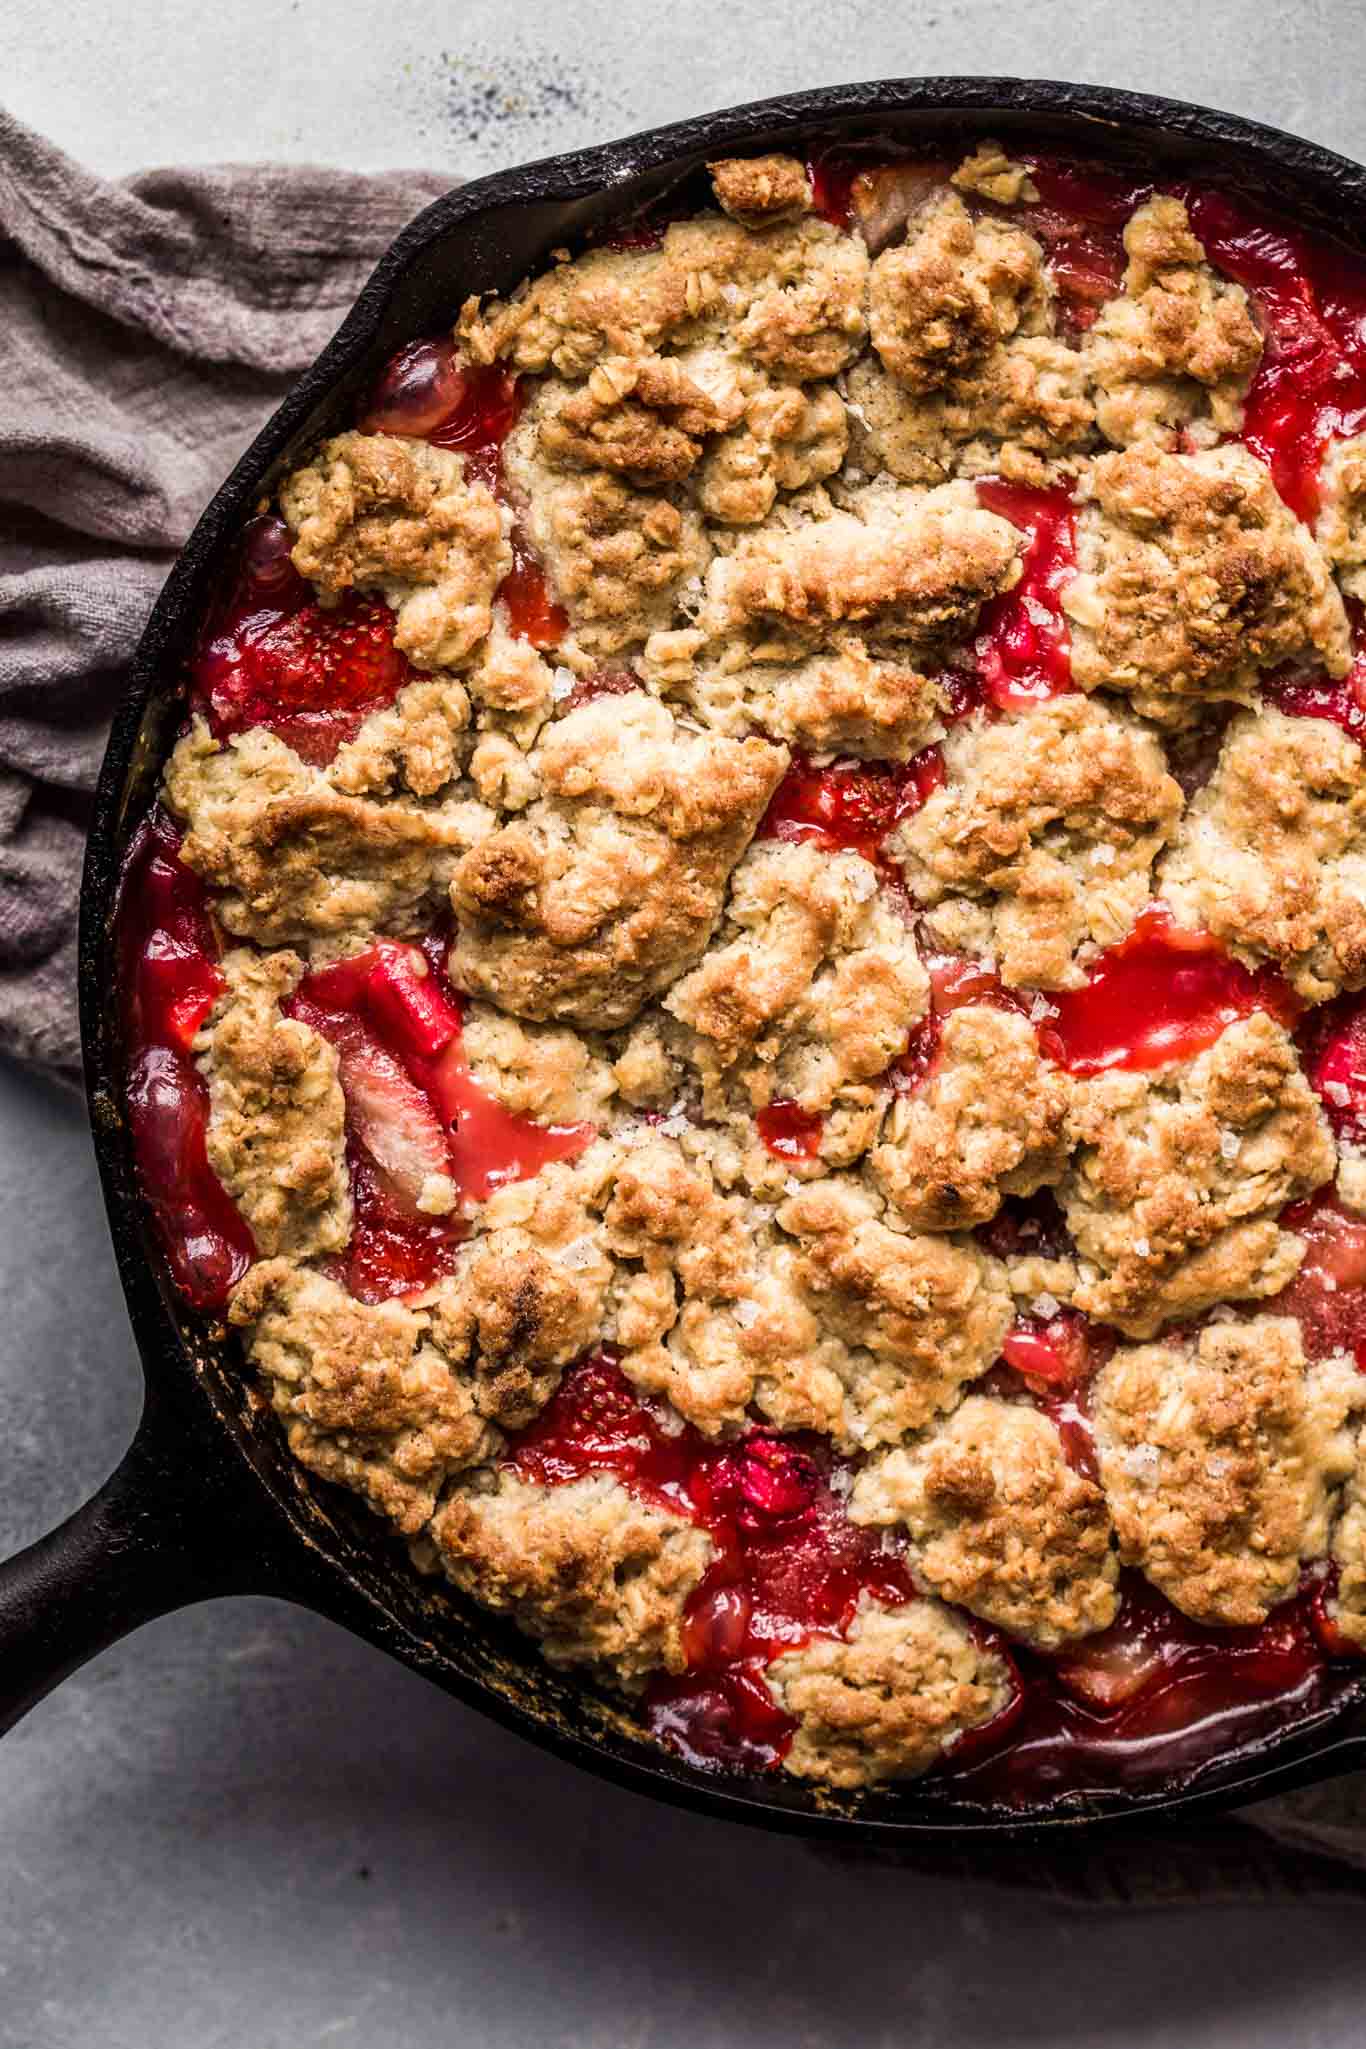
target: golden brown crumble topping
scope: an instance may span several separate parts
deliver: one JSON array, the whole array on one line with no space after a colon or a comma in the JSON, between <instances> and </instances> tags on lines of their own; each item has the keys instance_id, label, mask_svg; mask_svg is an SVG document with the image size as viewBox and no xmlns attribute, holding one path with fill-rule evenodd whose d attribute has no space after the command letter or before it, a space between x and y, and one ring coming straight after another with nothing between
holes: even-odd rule
<instances>
[{"instance_id":1,"label":"golden brown crumble topping","mask_svg":"<svg viewBox=\"0 0 1366 2049\"><path fill-rule=\"evenodd\" d=\"M1069 1152L1065 1126L1071 1093L1070 1077L1040 1055L1035 1029L1026 1018L976 1004L952 1012L944 1022L940 1045L929 1077L914 1091L896 1098L869 1164L872 1177L907 1225L926 1230L963 1229L991 1220L1006 1194L1029 1195L1061 1178Z\"/></svg>"},{"instance_id":2,"label":"golden brown crumble topping","mask_svg":"<svg viewBox=\"0 0 1366 2049\"><path fill-rule=\"evenodd\" d=\"M509 1612L521 1628L538 1639L548 1660L559 1665L602 1663L621 1683L638 1683L653 1669L682 1670L681 1626L685 1604L704 1573L712 1552L711 1539L696 1526L641 1499L609 1475L596 1475L555 1486L540 1485L504 1468L480 1471L452 1491L429 1525L442 1568L453 1583L488 1607Z\"/></svg>"},{"instance_id":3,"label":"golden brown crumble topping","mask_svg":"<svg viewBox=\"0 0 1366 2049\"><path fill-rule=\"evenodd\" d=\"M1348 675L1348 598L1366 598L1366 435L1329 445L1312 532L1236 434L1264 343L1247 294L1210 260L1180 199L1158 194L1127 222L1123 282L1086 326L1032 169L989 140L962 161L894 164L855 181L850 233L817 216L817 180L797 156L722 159L708 166L718 209L668 225L658 243L595 248L459 315L454 369L521 378L496 490L460 454L402 434L347 431L325 440L279 486L295 566L325 610L356 589L384 599L416 677L360 712L323 765L268 730L195 714L172 750L163 794L224 935L221 990L194 1041L210 1162L256 1243L230 1314L297 1459L362 1497L455 1585L538 1640L548 1658L628 1687L689 1668L717 1544L674 1500L605 1470L549 1485L509 1442L606 1357L659 1428L729 1463L742 1439L817 1432L833 1493L916 1595L864 1594L846 1632L790 1644L766 1670L775 1704L796 1722L786 1769L849 1789L919 1775L1008 1703L1014 1681L983 1624L1048 1655L1110 1627L1127 1565L1200 1623L1254 1626L1294 1593L1303 1562L1335 1561L1328 1617L1366 1649L1366 1382L1276 1309L1306 1250L1286 1206L1326 1188L1366 1215L1366 1155L1332 1133L1285 1025L1256 1010L1193 1057L1073 1074L1046 1027L1153 903L1314 1004L1366 986L1366 785L1359 742L1332 720L1275 710L1284 689ZM471 1082L506 1117L581 1130L582 1150L453 1211L461 1238L426 1286L374 1305L342 1284L365 1187L352 1194L338 1051L285 1009L303 974L388 939L441 933ZM1074 694L997 702L976 635L1039 624L1034 537L984 504L980 478L1076 493L1077 574L1054 585L1068 622ZM1089 1394L1100 1483L1074 1465L1075 1442L1000 1365L1003 1341L1060 1314L1106 1325ZM825 768L906 798L876 852L782 807ZM513 543L569 626L520 637ZM1012 1003L945 1001L946 954L999 974ZM1047 1191L1063 1219L1036 1242L1016 1206Z\"/></svg>"},{"instance_id":4,"label":"golden brown crumble topping","mask_svg":"<svg viewBox=\"0 0 1366 2049\"><path fill-rule=\"evenodd\" d=\"M622 1024L700 955L720 913L725 880L747 844L786 765L785 752L758 740L739 741L679 731L667 709L643 694L596 700L550 726L530 762L542 793L517 819L486 836L456 867L450 890L460 927L449 964L456 984L532 1021L553 1018L604 1027Z\"/></svg>"},{"instance_id":5,"label":"golden brown crumble topping","mask_svg":"<svg viewBox=\"0 0 1366 2049\"><path fill-rule=\"evenodd\" d=\"M1005 1664L994 1652L980 1647L952 1611L933 1600L919 1600L894 1611L870 1602L861 1608L843 1641L817 1636L800 1649L786 1652L768 1667L767 1677L781 1705L798 1720L798 1729L784 1762L789 1772L846 1788L917 1776L927 1770L956 1738L987 1721L1005 1706L1010 1690Z\"/></svg>"},{"instance_id":6,"label":"golden brown crumble topping","mask_svg":"<svg viewBox=\"0 0 1366 2049\"><path fill-rule=\"evenodd\" d=\"M376 802L343 794L319 771L306 767L285 743L259 727L220 745L198 717L172 754L165 776L166 801L187 826L180 858L215 889L214 915L231 934L264 946L320 944L356 947L380 933L401 934L425 928L446 895L462 851L491 827L490 814L469 803L444 809L420 808L400 801Z\"/></svg>"},{"instance_id":7,"label":"golden brown crumble topping","mask_svg":"<svg viewBox=\"0 0 1366 2049\"><path fill-rule=\"evenodd\" d=\"M872 1461L855 1484L849 1513L856 1522L906 1530L912 1568L932 1591L1044 1651L1107 1627L1116 1613L1118 1567L1105 1500L1099 1488L1068 1464L1054 1423L1031 1407L973 1395L925 1436Z\"/></svg>"},{"instance_id":8,"label":"golden brown crumble topping","mask_svg":"<svg viewBox=\"0 0 1366 2049\"><path fill-rule=\"evenodd\" d=\"M1059 1193L1082 1264L1073 1299L1089 1314L1137 1336L1150 1336L1169 1320L1188 1317L1218 1304L1274 1294L1289 1281L1300 1263L1303 1242L1276 1221L1281 1208L1332 1178L1337 1158L1328 1127L1285 1030L1262 1011L1228 1026L1212 1047L1192 1061L1145 1071L1112 1070L1075 1082L1068 1133L1075 1150Z\"/></svg>"},{"instance_id":9,"label":"golden brown crumble topping","mask_svg":"<svg viewBox=\"0 0 1366 2049\"><path fill-rule=\"evenodd\" d=\"M1348 621L1327 564L1312 538L1281 500L1265 467L1244 449L1231 446L1187 456L1139 446L1098 458L1090 470L1087 502L1078 524L1079 573L1063 598L1072 626L1072 674L1081 688L1120 691L1146 716L1167 724L1216 699L1248 700L1261 672L1297 659L1320 664L1336 676L1349 667Z\"/></svg>"},{"instance_id":10,"label":"golden brown crumble topping","mask_svg":"<svg viewBox=\"0 0 1366 2049\"><path fill-rule=\"evenodd\" d=\"M1249 963L1274 962L1306 1001L1317 1002L1366 982L1366 791L1360 743L1327 721L1266 709L1236 717L1227 730L1214 772L1185 814L1161 873L1162 894L1182 921L1206 929Z\"/></svg>"},{"instance_id":11,"label":"golden brown crumble topping","mask_svg":"<svg viewBox=\"0 0 1366 2049\"><path fill-rule=\"evenodd\" d=\"M281 510L297 538L293 554L299 572L313 581L323 600L334 600L353 586L377 586L396 608L395 644L420 669L453 666L465 658L489 630L494 591L512 563L499 506L483 484L466 485L462 457L424 442L390 436L346 433L326 443L315 462L291 474L280 491Z\"/></svg>"},{"instance_id":12,"label":"golden brown crumble topping","mask_svg":"<svg viewBox=\"0 0 1366 2049\"><path fill-rule=\"evenodd\" d=\"M1152 1344L1121 1349L1095 1380L1092 1408L1104 1488L1125 1562L1137 1565L1176 1606L1199 1621L1240 1626L1258 1623L1295 1588L1301 1559L1323 1551L1326 1545L1330 1486L1344 1478L1351 1462L1339 1427L1345 1402L1335 1376L1307 1375L1296 1321L1264 1315L1249 1322L1210 1325L1191 1343Z\"/></svg>"},{"instance_id":13,"label":"golden brown crumble topping","mask_svg":"<svg viewBox=\"0 0 1366 2049\"><path fill-rule=\"evenodd\" d=\"M273 1258L255 1266L235 1292L230 1319L245 1330L249 1356L265 1383L294 1455L322 1478L353 1487L405 1534L414 1535L428 1523L445 1479L495 1451L499 1439L476 1407L471 1376L455 1373L446 1357L427 1338L429 1319L396 1301L367 1306L318 1271Z\"/></svg>"},{"instance_id":14,"label":"golden brown crumble topping","mask_svg":"<svg viewBox=\"0 0 1366 2049\"><path fill-rule=\"evenodd\" d=\"M1181 200L1158 195L1136 211L1123 232L1128 262L1121 294L1107 301L1086 338L1087 367L1096 385L1096 420L1105 438L1122 447L1153 440L1174 447L1181 433L1209 446L1241 426L1243 398L1262 355L1262 340L1242 288L1211 272Z\"/></svg>"},{"instance_id":15,"label":"golden brown crumble topping","mask_svg":"<svg viewBox=\"0 0 1366 2049\"><path fill-rule=\"evenodd\" d=\"M812 201L811 179L804 164L797 159L779 154L721 160L707 164L718 203L724 212L748 225L758 225L808 212Z\"/></svg>"},{"instance_id":16,"label":"golden brown crumble topping","mask_svg":"<svg viewBox=\"0 0 1366 2049\"><path fill-rule=\"evenodd\" d=\"M730 554L717 558L708 573L703 626L714 634L751 628L772 636L786 636L798 648L843 626L862 626L870 637L925 654L967 634L985 602L1017 581L1020 535L1007 521L979 507L969 486L952 485L928 494L887 490L862 493L853 512L837 512L742 538Z\"/></svg>"},{"instance_id":17,"label":"golden brown crumble topping","mask_svg":"<svg viewBox=\"0 0 1366 2049\"><path fill-rule=\"evenodd\" d=\"M1181 796L1155 736L1131 718L1079 696L1064 696L995 722L970 721L954 729L944 746L946 782L904 825L894 840L913 896L930 907L928 925L943 946L994 957L1006 983L1055 988L1079 985L1086 977L1075 956L1081 946L1108 947L1123 938L1148 899L1151 867L1181 813Z\"/></svg>"},{"instance_id":18,"label":"golden brown crumble topping","mask_svg":"<svg viewBox=\"0 0 1366 2049\"><path fill-rule=\"evenodd\" d=\"M1357 599L1366 599L1366 436L1359 435L1331 443L1321 470L1321 510L1315 533L1324 552L1337 571L1342 588Z\"/></svg>"},{"instance_id":19,"label":"golden brown crumble topping","mask_svg":"<svg viewBox=\"0 0 1366 2049\"><path fill-rule=\"evenodd\" d=\"M262 1257L288 1254L297 1258L343 1250L351 1235L352 1209L344 1156L345 1112L336 1051L304 1023L285 1019L278 1007L297 982L303 966L296 955L235 949L220 963L225 988L196 1044L209 1092L209 1120L206 1143L209 1162L241 1210Z\"/></svg>"}]
</instances>

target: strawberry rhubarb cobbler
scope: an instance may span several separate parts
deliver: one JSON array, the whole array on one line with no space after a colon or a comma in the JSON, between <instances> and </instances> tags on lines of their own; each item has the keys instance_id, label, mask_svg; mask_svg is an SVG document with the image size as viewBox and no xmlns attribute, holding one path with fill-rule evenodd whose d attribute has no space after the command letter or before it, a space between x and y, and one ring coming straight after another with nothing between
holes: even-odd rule
<instances>
[{"instance_id":1,"label":"strawberry rhubarb cobbler","mask_svg":"<svg viewBox=\"0 0 1366 2049\"><path fill-rule=\"evenodd\" d=\"M399 353L355 420L294 466L250 525L191 662L186 718L128 862L121 906L130 1118L143 1186L179 1289L230 1323L298 1461L360 1495L430 1573L510 1618L554 1662L630 1694L657 1739L698 1763L858 1786L927 1773L993 1801L1133 1784L1313 1715L1366 1644L1366 542L1366 263L1199 184L1176 187L986 142L946 160L770 156L716 163L693 212L634 224Z\"/></svg>"}]
</instances>

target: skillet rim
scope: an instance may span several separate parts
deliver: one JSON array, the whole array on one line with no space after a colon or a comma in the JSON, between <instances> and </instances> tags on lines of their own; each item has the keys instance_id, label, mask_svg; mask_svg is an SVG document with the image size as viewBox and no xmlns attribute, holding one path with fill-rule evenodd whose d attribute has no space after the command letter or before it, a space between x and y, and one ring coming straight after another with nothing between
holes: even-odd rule
<instances>
[{"instance_id":1,"label":"skillet rim","mask_svg":"<svg viewBox=\"0 0 1366 2049\"><path fill-rule=\"evenodd\" d=\"M1289 1732L1236 1748L1188 1781L1059 1808L1004 1809L935 1794L933 1782L917 1781L898 1791L843 1795L778 1776L745 1778L707 1774L624 1732L622 1714L584 1683L557 1680L527 1641L484 1612L445 1593L439 1607L493 1646L484 1654L496 1677L462 1664L394 1570L367 1513L276 1455L255 1426L261 1406L217 1354L218 1335L173 1302L133 1174L127 1128L120 1113L122 1045L108 990L117 984L112 920L121 857L161 760L173 691L158 690L159 677L178 663L218 561L289 447L318 433L323 415L357 389L390 345L409 281L421 283L441 244L459 229L497 231L492 217L503 209L546 210L545 243L626 211L623 200L668 189L721 150L899 129L923 135L956 128L1053 135L1084 153L1132 155L1135 144L1209 164L1264 199L1288 185L1285 213L1331 230L1353 220L1366 250L1366 167L1276 128L1194 103L1066 81L947 76L845 84L748 103L507 170L455 188L418 213L385 252L347 317L219 487L178 557L145 628L113 723L96 791L81 888L78 970L82 1039L92 1134L116 1259L149 1393L140 1486L185 1496L187 1453L209 1458L244 1508L238 1546L209 1592L268 1592L311 1605L538 1746L614 1782L696 1812L843 1843L886 1847L970 1834L1008 1843L1058 1843L1172 1816L1206 1814L1326 1778L1366 1761L1365 1677L1344 1683L1336 1702ZM357 1541L345 1527L359 1514L370 1527L369 1553L348 1561L337 1553ZM548 211L572 214L552 231ZM520 258L500 289L527 270Z\"/></svg>"}]
</instances>

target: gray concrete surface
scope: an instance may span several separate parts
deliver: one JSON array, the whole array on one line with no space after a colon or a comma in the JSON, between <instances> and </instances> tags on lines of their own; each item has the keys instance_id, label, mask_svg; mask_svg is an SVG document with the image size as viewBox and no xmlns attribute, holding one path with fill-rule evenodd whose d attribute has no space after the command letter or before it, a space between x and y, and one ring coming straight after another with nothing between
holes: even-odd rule
<instances>
[{"instance_id":1,"label":"gray concrete surface","mask_svg":"<svg viewBox=\"0 0 1366 2049\"><path fill-rule=\"evenodd\" d=\"M978 1888L824 1864L799 1847L675 1815L554 1766L325 1624L274 1603L205 1606L147 1629L70 1682L0 1746L0 2046L12 2049L274 2049L451 2041L477 2049L824 2049L824 2045L1124 2045L1124 2049L1311 2049L1360 2037L1360 1915L1292 1907L1097 1918ZM1350 152L1366 145L1357 105L1366 31L1360 0L1008 7L990 0L790 0L790 5L472 4L440 13L426 0L243 0L208 11L159 0L90 0L43 11L0 0L1 91L15 111L100 168L271 154L373 166L429 162L474 172L724 102L833 78L972 68L1099 79L1202 98L1287 125ZM0 1070L0 1551L26 1542L75 1506L116 1462L136 1416L137 1380L78 1109L38 1086Z\"/></svg>"}]
</instances>

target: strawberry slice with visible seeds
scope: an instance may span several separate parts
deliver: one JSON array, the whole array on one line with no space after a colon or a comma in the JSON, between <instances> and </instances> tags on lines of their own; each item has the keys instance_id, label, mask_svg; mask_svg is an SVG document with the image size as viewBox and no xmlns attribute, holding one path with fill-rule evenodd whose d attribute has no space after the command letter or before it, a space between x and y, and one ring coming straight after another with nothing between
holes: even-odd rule
<instances>
[{"instance_id":1,"label":"strawberry slice with visible seeds","mask_svg":"<svg viewBox=\"0 0 1366 2049\"><path fill-rule=\"evenodd\" d=\"M262 609L234 618L210 639L199 654L194 677L195 690L207 701L214 730L221 737L262 725L286 740L303 758L318 764L329 762L370 713L391 703L414 672L393 643L393 614L382 600L352 593L331 610L312 603L295 610Z\"/></svg>"}]
</instances>

